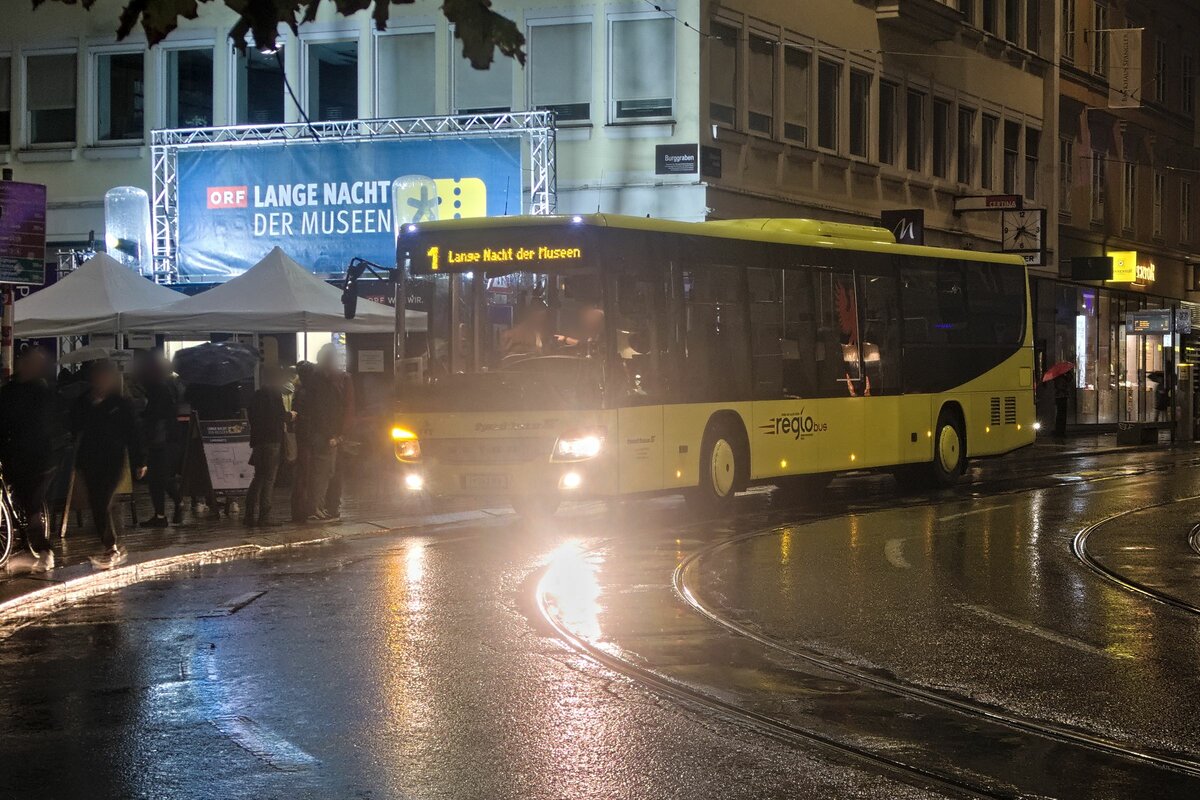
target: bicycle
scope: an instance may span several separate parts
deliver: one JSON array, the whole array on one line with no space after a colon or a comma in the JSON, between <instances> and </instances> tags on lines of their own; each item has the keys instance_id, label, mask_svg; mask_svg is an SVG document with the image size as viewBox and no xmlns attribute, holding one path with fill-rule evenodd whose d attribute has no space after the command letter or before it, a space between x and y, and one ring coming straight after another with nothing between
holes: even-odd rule
<instances>
[{"instance_id":1,"label":"bicycle","mask_svg":"<svg viewBox=\"0 0 1200 800\"><path fill-rule=\"evenodd\" d=\"M22 530L26 523L25 515L21 513L4 476L3 464L0 462L0 569L6 565L12 553L18 530Z\"/></svg>"}]
</instances>

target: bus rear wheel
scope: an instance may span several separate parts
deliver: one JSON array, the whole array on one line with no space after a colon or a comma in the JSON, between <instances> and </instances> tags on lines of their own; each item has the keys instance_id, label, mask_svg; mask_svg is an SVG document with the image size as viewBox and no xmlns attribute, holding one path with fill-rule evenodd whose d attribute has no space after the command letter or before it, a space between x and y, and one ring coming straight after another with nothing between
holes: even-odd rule
<instances>
[{"instance_id":1,"label":"bus rear wheel","mask_svg":"<svg viewBox=\"0 0 1200 800\"><path fill-rule=\"evenodd\" d=\"M725 512L731 506L735 493L744 486L749 469L749 459L743 436L731 423L717 422L710 425L703 439L700 456L699 485L687 493L687 500L691 506L701 513L709 514Z\"/></svg>"}]
</instances>

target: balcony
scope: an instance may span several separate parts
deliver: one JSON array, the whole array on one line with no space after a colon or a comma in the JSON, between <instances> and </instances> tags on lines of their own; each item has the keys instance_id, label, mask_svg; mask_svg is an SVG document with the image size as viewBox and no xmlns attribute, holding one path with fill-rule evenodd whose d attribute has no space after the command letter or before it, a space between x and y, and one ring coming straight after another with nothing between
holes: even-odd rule
<instances>
[{"instance_id":1,"label":"balcony","mask_svg":"<svg viewBox=\"0 0 1200 800\"><path fill-rule=\"evenodd\" d=\"M882 28L893 31L919 37L931 41L937 41L952 38L965 22L963 14L953 7L940 0L875 0L876 18Z\"/></svg>"}]
</instances>

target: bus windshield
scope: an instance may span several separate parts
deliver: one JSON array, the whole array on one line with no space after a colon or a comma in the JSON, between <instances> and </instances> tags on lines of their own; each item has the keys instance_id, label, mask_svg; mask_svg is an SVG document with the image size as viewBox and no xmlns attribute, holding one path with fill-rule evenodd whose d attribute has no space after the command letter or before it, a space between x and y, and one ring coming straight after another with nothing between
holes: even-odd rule
<instances>
[{"instance_id":1,"label":"bus windshield","mask_svg":"<svg viewBox=\"0 0 1200 800\"><path fill-rule=\"evenodd\" d=\"M427 334L410 336L405 361L405 406L450 411L497 410L553 410L599 408L603 398L605 319L601 280L596 270L579 269L566 272L512 272L496 275L480 271L415 277L409 291L420 295L429 314Z\"/></svg>"}]
</instances>

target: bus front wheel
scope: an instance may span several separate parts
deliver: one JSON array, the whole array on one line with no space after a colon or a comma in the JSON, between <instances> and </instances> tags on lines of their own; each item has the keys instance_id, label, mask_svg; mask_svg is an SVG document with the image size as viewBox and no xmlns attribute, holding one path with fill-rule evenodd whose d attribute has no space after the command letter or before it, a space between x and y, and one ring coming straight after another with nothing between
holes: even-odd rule
<instances>
[{"instance_id":1,"label":"bus front wheel","mask_svg":"<svg viewBox=\"0 0 1200 800\"><path fill-rule=\"evenodd\" d=\"M729 422L718 422L710 425L704 436L700 455L699 484L687 494L688 503L702 513L716 513L726 511L732 503L735 493L744 486L749 469L749 459L743 435Z\"/></svg>"}]
</instances>

